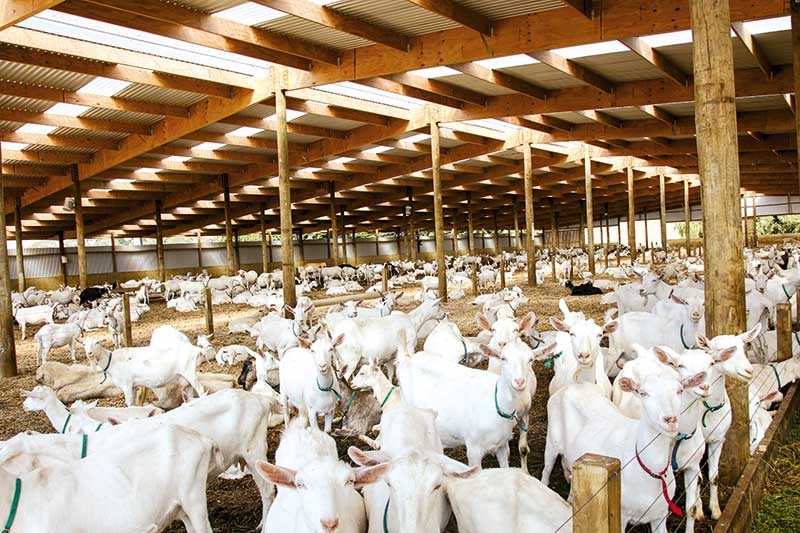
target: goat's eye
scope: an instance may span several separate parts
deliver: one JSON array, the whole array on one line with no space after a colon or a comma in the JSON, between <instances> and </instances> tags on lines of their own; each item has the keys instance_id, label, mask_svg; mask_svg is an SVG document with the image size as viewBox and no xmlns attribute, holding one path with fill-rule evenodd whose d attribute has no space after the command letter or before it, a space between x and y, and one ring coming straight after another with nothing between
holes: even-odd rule
<instances>
[{"instance_id":1,"label":"goat's eye","mask_svg":"<svg viewBox=\"0 0 800 533\"><path fill-rule=\"evenodd\" d=\"M644 391L639 391L639 395L642 397L648 397L649 395L650 394Z\"/></svg>"},{"instance_id":2,"label":"goat's eye","mask_svg":"<svg viewBox=\"0 0 800 533\"><path fill-rule=\"evenodd\" d=\"M679 389L677 392L678 395L681 395L684 391L684 389Z\"/></svg>"},{"instance_id":3,"label":"goat's eye","mask_svg":"<svg viewBox=\"0 0 800 533\"><path fill-rule=\"evenodd\" d=\"M441 483L439 483L432 488L432 492L434 492L440 489L441 487Z\"/></svg>"}]
</instances>

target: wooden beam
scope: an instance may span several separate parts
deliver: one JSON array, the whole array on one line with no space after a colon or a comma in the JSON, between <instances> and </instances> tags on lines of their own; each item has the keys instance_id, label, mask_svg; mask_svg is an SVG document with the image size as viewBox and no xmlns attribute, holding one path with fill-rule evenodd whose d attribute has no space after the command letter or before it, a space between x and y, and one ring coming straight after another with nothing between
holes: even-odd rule
<instances>
[{"instance_id":1,"label":"wooden beam","mask_svg":"<svg viewBox=\"0 0 800 533\"><path fill-rule=\"evenodd\" d=\"M116 132L134 134L149 135L152 130L152 126L114 120L79 117L32 112L5 108L0 110L0 120L6 121L55 126L59 128L71 128L89 130Z\"/></svg>"},{"instance_id":2,"label":"wooden beam","mask_svg":"<svg viewBox=\"0 0 800 533\"><path fill-rule=\"evenodd\" d=\"M634 184L634 175L632 165L629 158L626 171L627 179L627 203L628 241L630 249L631 262L635 261L637 256L636 235L635 195Z\"/></svg>"},{"instance_id":3,"label":"wooden beam","mask_svg":"<svg viewBox=\"0 0 800 533\"><path fill-rule=\"evenodd\" d=\"M335 10L329 7L319 5L311 0L253 0L254 2L285 13L313 22L317 24L366 39L375 43L381 44L406 53L410 47L409 39L401 34L386 28L372 24L360 19Z\"/></svg>"},{"instance_id":4,"label":"wooden beam","mask_svg":"<svg viewBox=\"0 0 800 533\"><path fill-rule=\"evenodd\" d=\"M406 0L421 7L424 9L451 20L466 27L488 36L493 35L493 24L491 20L484 16L462 5L458 4L452 0Z\"/></svg>"},{"instance_id":5,"label":"wooden beam","mask_svg":"<svg viewBox=\"0 0 800 533\"><path fill-rule=\"evenodd\" d=\"M11 287L6 228L5 192L3 171L0 167L0 377L12 377L17 375L14 329L13 325L14 321L11 297Z\"/></svg>"},{"instance_id":6,"label":"wooden beam","mask_svg":"<svg viewBox=\"0 0 800 533\"><path fill-rule=\"evenodd\" d=\"M84 224L81 185L79 175L79 169L78 165L72 165L71 170L71 180L73 187L74 210L78 258L79 282L79 289L85 289L88 287L87 274L87 266L85 245Z\"/></svg>"},{"instance_id":7,"label":"wooden beam","mask_svg":"<svg viewBox=\"0 0 800 533\"><path fill-rule=\"evenodd\" d=\"M592 194L592 176L590 152L589 147L584 144L584 167L586 220L588 233L587 246L588 251L589 269L592 274L595 274L594 239L593 203Z\"/></svg>"},{"instance_id":8,"label":"wooden beam","mask_svg":"<svg viewBox=\"0 0 800 533\"><path fill-rule=\"evenodd\" d=\"M669 125L673 125L677 120L675 116L659 107L652 105L645 105L638 107L641 111L654 118Z\"/></svg>"},{"instance_id":9,"label":"wooden beam","mask_svg":"<svg viewBox=\"0 0 800 533\"><path fill-rule=\"evenodd\" d=\"M0 30L3 30L36 15L43 11L54 7L63 2L65 0L4 0L0 5Z\"/></svg>"},{"instance_id":10,"label":"wooden beam","mask_svg":"<svg viewBox=\"0 0 800 533\"><path fill-rule=\"evenodd\" d=\"M660 70L668 77L680 85L687 86L691 79L684 73L672 62L660 52L652 48L640 37L631 36L619 40L632 51L638 55L653 66Z\"/></svg>"},{"instance_id":11,"label":"wooden beam","mask_svg":"<svg viewBox=\"0 0 800 533\"><path fill-rule=\"evenodd\" d=\"M230 97L231 87L252 88L253 82L251 77L222 70L132 51L16 27L12 27L0 32L0 59L24 64L28 64L156 86L176 89L223 98Z\"/></svg>"},{"instance_id":12,"label":"wooden beam","mask_svg":"<svg viewBox=\"0 0 800 533\"><path fill-rule=\"evenodd\" d=\"M17 271L18 292L23 293L26 287L24 260L24 246L22 236L22 228L21 205L19 197L14 198L15 211L14 215L15 221L16 265ZM2 231L5 231L5 226L3 226Z\"/></svg>"},{"instance_id":13,"label":"wooden beam","mask_svg":"<svg viewBox=\"0 0 800 533\"><path fill-rule=\"evenodd\" d=\"M791 4L791 37L792 43L793 71L793 79L795 98L798 90L800 90L800 3L794 0ZM798 169L798 190L800 190L800 135L797 134L800 132L800 113L796 113L794 107L790 105L795 115L795 127L797 155Z\"/></svg>"},{"instance_id":14,"label":"wooden beam","mask_svg":"<svg viewBox=\"0 0 800 533\"><path fill-rule=\"evenodd\" d=\"M667 235L666 206L666 198L665 177L662 171L659 175L659 186L660 208L660 218L661 244L662 250L667 251L668 247Z\"/></svg>"},{"instance_id":15,"label":"wooden beam","mask_svg":"<svg viewBox=\"0 0 800 533\"><path fill-rule=\"evenodd\" d=\"M570 59L568 59L552 51L540 51L527 54L537 60L573 78L583 82L605 93L613 93L616 85L610 80Z\"/></svg>"},{"instance_id":16,"label":"wooden beam","mask_svg":"<svg viewBox=\"0 0 800 533\"><path fill-rule=\"evenodd\" d=\"M549 94L548 90L526 81L500 71L487 68L473 62L469 62L450 65L450 67L472 77L516 92L540 100L546 100Z\"/></svg>"},{"instance_id":17,"label":"wooden beam","mask_svg":"<svg viewBox=\"0 0 800 533\"><path fill-rule=\"evenodd\" d=\"M162 222L162 201L157 199L155 202L155 218L154 216L156 227L156 247L157 263L159 279L162 283L166 281L166 274L164 252L164 248Z\"/></svg>"},{"instance_id":18,"label":"wooden beam","mask_svg":"<svg viewBox=\"0 0 800 533\"><path fill-rule=\"evenodd\" d=\"M582 15L589 19L594 18L593 0L563 0L566 6L573 9Z\"/></svg>"},{"instance_id":19,"label":"wooden beam","mask_svg":"<svg viewBox=\"0 0 800 533\"><path fill-rule=\"evenodd\" d=\"M283 289L284 303L292 308L296 305L294 251L292 233L292 215L290 166L286 113L286 97L283 90L279 89L275 91L278 146L278 162L281 239L281 256L283 279Z\"/></svg>"},{"instance_id":20,"label":"wooden beam","mask_svg":"<svg viewBox=\"0 0 800 533\"><path fill-rule=\"evenodd\" d=\"M429 79L424 77L406 73L388 75L386 78L404 85L422 90L466 103L482 106L486 104L488 97L484 94L434 79Z\"/></svg>"},{"instance_id":21,"label":"wooden beam","mask_svg":"<svg viewBox=\"0 0 800 533\"><path fill-rule=\"evenodd\" d=\"M400 83L388 78L369 78L365 79L357 80L359 84L400 95L423 100L434 104L461 109L464 105L462 102L453 98L442 96L439 94Z\"/></svg>"},{"instance_id":22,"label":"wooden beam","mask_svg":"<svg viewBox=\"0 0 800 533\"><path fill-rule=\"evenodd\" d=\"M710 338L723 334L737 334L747 329L744 301L744 268L741 260L742 250L741 217L739 200L740 184L737 143L732 42L730 36L730 13L728 0L692 0L690 4L694 39L695 115L697 126L698 157L703 197L714 201L704 202L703 209L705 262L715 274L706 278L706 334ZM726 387L730 399L733 421L723 448L722 472L727 484L733 485L745 468L749 454L748 386L745 382L729 378ZM711 472L708 479L714 480L717 473Z\"/></svg>"},{"instance_id":23,"label":"wooden beam","mask_svg":"<svg viewBox=\"0 0 800 533\"><path fill-rule=\"evenodd\" d=\"M523 143L523 162L525 210L526 236L527 269L528 285L534 288L537 284L536 271L536 256L534 232L534 212L533 179L532 152L531 146L529 142ZM470 227L472 224L472 214L470 210Z\"/></svg>"},{"instance_id":24,"label":"wooden beam","mask_svg":"<svg viewBox=\"0 0 800 533\"><path fill-rule=\"evenodd\" d=\"M338 65L340 55L336 50L289 35L279 34L211 15L155 0L73 0L57 9L72 14L132 28L205 46L219 48L230 52L303 70L310 68L310 61L319 61Z\"/></svg>"},{"instance_id":25,"label":"wooden beam","mask_svg":"<svg viewBox=\"0 0 800 533\"><path fill-rule=\"evenodd\" d=\"M750 32L748 31L743 22L735 22L730 25L733 30L750 53L753 58L756 62L758 66L767 77L771 78L773 74L773 69L763 49Z\"/></svg>"},{"instance_id":26,"label":"wooden beam","mask_svg":"<svg viewBox=\"0 0 800 533\"><path fill-rule=\"evenodd\" d=\"M598 123L613 127L614 128L619 129L623 127L623 121L601 111L591 110L584 110L575 112Z\"/></svg>"}]
</instances>

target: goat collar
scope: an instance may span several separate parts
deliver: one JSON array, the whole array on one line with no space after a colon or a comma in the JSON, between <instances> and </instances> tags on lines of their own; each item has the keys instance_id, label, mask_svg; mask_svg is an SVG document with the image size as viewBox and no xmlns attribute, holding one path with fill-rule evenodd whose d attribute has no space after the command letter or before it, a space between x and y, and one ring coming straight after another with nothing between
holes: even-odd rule
<instances>
[{"instance_id":1,"label":"goat collar","mask_svg":"<svg viewBox=\"0 0 800 533\"><path fill-rule=\"evenodd\" d=\"M673 470L677 472L679 469L679 465L677 460L677 456L680 444L685 440L691 440L697 431L696 427L690 434L678 433L676 441L673 448L672 458L671 462Z\"/></svg>"},{"instance_id":2,"label":"goat collar","mask_svg":"<svg viewBox=\"0 0 800 533\"><path fill-rule=\"evenodd\" d=\"M99 383L102 384L107 380L107 373L109 368L112 361L113 353L114 352L110 350L107 363L105 368L103 370L102 368L103 376L103 380Z\"/></svg>"},{"instance_id":3,"label":"goat collar","mask_svg":"<svg viewBox=\"0 0 800 533\"><path fill-rule=\"evenodd\" d=\"M4 527L1 533L8 533L13 525L17 511L20 497L21 493L21 489L22 483L20 478L16 478L15 483L15 487L9 514Z\"/></svg>"},{"instance_id":4,"label":"goat collar","mask_svg":"<svg viewBox=\"0 0 800 533\"><path fill-rule=\"evenodd\" d=\"M61 434L64 434L71 419L73 413L69 412L64 423L62 427Z\"/></svg>"},{"instance_id":5,"label":"goat collar","mask_svg":"<svg viewBox=\"0 0 800 533\"><path fill-rule=\"evenodd\" d=\"M462 336L461 342L463 349L463 354L461 359L458 364L464 363L465 365L467 361L468 352L466 344Z\"/></svg>"},{"instance_id":6,"label":"goat collar","mask_svg":"<svg viewBox=\"0 0 800 533\"><path fill-rule=\"evenodd\" d=\"M332 376L330 385L326 387L322 387L319 381L319 376L316 377L316 384L319 390L323 392L332 392L337 398L340 402L343 398L341 394L333 388L335 383L335 376L336 375Z\"/></svg>"},{"instance_id":7,"label":"goat collar","mask_svg":"<svg viewBox=\"0 0 800 533\"><path fill-rule=\"evenodd\" d=\"M786 289L786 285L785 284L781 284L781 287L787 299L787 303L791 301L791 297Z\"/></svg>"},{"instance_id":8,"label":"goat collar","mask_svg":"<svg viewBox=\"0 0 800 533\"><path fill-rule=\"evenodd\" d=\"M292 331L296 338L299 338L299 336L301 332L301 325L293 319L292 324ZM297 325L297 330L296 328Z\"/></svg>"},{"instance_id":9,"label":"goat collar","mask_svg":"<svg viewBox=\"0 0 800 533\"><path fill-rule=\"evenodd\" d=\"M88 439L88 435L86 434L85 433L82 437L81 454L81 459L84 459L86 456Z\"/></svg>"},{"instance_id":10,"label":"goat collar","mask_svg":"<svg viewBox=\"0 0 800 533\"><path fill-rule=\"evenodd\" d=\"M679 517L683 516L683 513L679 506L671 499L668 493L667 483L665 477L670 464L668 463L663 470L657 473L652 471L645 465L640 456L637 443L635 446L635 456L639 465L645 473L654 479L659 480L661 484L662 494L667 504L670 511Z\"/></svg>"},{"instance_id":11,"label":"goat collar","mask_svg":"<svg viewBox=\"0 0 800 533\"><path fill-rule=\"evenodd\" d=\"M391 396L396 387L392 386L387 393L380 405L381 408L383 408Z\"/></svg>"},{"instance_id":12,"label":"goat collar","mask_svg":"<svg viewBox=\"0 0 800 533\"><path fill-rule=\"evenodd\" d=\"M521 432L527 432L527 427L523 423L521 419L516 415L516 409L510 413L504 413L499 406L497 395L499 380L496 383L494 391L494 401L497 414L502 418L515 421Z\"/></svg>"},{"instance_id":13,"label":"goat collar","mask_svg":"<svg viewBox=\"0 0 800 533\"><path fill-rule=\"evenodd\" d=\"M554 361L562 356L563 351L555 354L554 354L544 362L544 366L549 369L553 367L554 363Z\"/></svg>"},{"instance_id":14,"label":"goat collar","mask_svg":"<svg viewBox=\"0 0 800 533\"><path fill-rule=\"evenodd\" d=\"M696 345L691 346L691 347L687 345L686 341L684 339L684 324L681 324L680 329L680 339L683 346L685 350L695 349Z\"/></svg>"},{"instance_id":15,"label":"goat collar","mask_svg":"<svg viewBox=\"0 0 800 533\"><path fill-rule=\"evenodd\" d=\"M387 498L387 501L384 509L382 522L383 528L383 533L389 533L388 530L388 511L390 500L390 498Z\"/></svg>"},{"instance_id":16,"label":"goat collar","mask_svg":"<svg viewBox=\"0 0 800 533\"><path fill-rule=\"evenodd\" d=\"M770 364L772 365L768 365L772 368L774 374L777 381L777 388L780 390L782 387L782 385L779 372L775 364Z\"/></svg>"},{"instance_id":17,"label":"goat collar","mask_svg":"<svg viewBox=\"0 0 800 533\"><path fill-rule=\"evenodd\" d=\"M706 409L702 417L702 425L705 429L707 427L706 420L706 416L710 413L716 412L722 408L725 404L725 399L719 404L715 406L710 406L706 400L703 400L703 404Z\"/></svg>"}]
</instances>

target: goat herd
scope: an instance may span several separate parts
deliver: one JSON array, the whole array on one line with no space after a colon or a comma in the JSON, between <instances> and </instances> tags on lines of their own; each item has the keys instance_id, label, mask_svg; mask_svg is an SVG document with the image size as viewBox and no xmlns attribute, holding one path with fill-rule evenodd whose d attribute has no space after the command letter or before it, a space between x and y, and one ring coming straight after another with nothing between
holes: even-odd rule
<instances>
[{"instance_id":1,"label":"goat herd","mask_svg":"<svg viewBox=\"0 0 800 533\"><path fill-rule=\"evenodd\" d=\"M537 259L537 277L555 273L575 295L602 293L601 303L608 305L602 325L560 300L561 315L548 320L552 330L539 332L534 302L518 287L499 290L499 263L492 258L464 256L446 259L449 297L465 298L474 264L481 293L474 298L478 335L465 336L437 298L436 266L422 261L390 263L390 288L370 308L351 302L321 312L306 293L323 289L330 295L379 290L382 265L303 267L297 273L297 305L283 316L282 271L210 278L206 273L178 277L163 284L149 279L122 283L131 294L131 321L148 312L150 295L160 293L175 312L195 311L209 287L213 304L250 304L254 313L229 320L228 332L249 334L250 342L214 347L211 335L193 340L168 324L155 328L148 346L122 347L123 299L108 286L45 292L33 288L13 295L14 316L24 340L27 326L42 325L35 335L38 386L24 393L24 410L45 412L54 433L22 432L0 444L0 511L10 532L160 531L179 519L189 532L211 532L206 497L208 479L252 476L261 496L261 531L411 533L444 531L454 514L460 532L571 530L572 507L548 485L557 458L569 483L574 462L587 452L622 460L622 526L648 523L653 531L665 531L669 514L678 515L688 532L704 514L702 480L707 479L711 518L720 517L717 481L721 450L732 418L725 380L749 382L751 451L758 444L771 420L770 408L782 399L781 389L800 375L800 347L795 333L793 358L776 364L775 304L797 304L798 250L788 246L745 251L748 331L705 337L702 258L661 253L653 265L635 264L609 268L596 281L585 273L588 258L582 250L560 250L553 264L543 252ZM542 481L528 474L530 414L546 408L533 402L542 368L551 369ZM242 366L241 375L198 372L204 361ZM527 267L524 255L504 254L507 278ZM350 463L340 459L335 437L356 437L364 446L347 448ZM267 432L284 425L273 462L267 461ZM69 346L73 365L46 360L51 350ZM87 400L122 396L128 407L101 407ZM510 468L510 442L516 438L521 468ZM153 392L153 404L135 405L142 387ZM467 465L444 453L465 446ZM481 469L483 458L493 454L501 468ZM85 332L108 328L110 343ZM77 346L82 346L89 364L78 364ZM578 286L566 280L575 273L586 281ZM683 492L677 491L675 476L683 472Z\"/></svg>"}]
</instances>

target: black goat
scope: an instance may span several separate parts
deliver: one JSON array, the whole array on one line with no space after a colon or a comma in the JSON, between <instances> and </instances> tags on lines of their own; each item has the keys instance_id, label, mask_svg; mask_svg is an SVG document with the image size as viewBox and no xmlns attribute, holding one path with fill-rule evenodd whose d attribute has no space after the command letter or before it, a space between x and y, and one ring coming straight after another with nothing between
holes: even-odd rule
<instances>
[{"instance_id":1,"label":"black goat","mask_svg":"<svg viewBox=\"0 0 800 533\"><path fill-rule=\"evenodd\" d=\"M576 286L571 281L565 281L565 287L571 290L571 296L579 296L598 295L603 293L600 288L594 287L592 281L587 281L582 284Z\"/></svg>"}]
</instances>

